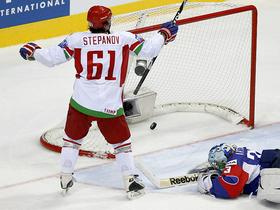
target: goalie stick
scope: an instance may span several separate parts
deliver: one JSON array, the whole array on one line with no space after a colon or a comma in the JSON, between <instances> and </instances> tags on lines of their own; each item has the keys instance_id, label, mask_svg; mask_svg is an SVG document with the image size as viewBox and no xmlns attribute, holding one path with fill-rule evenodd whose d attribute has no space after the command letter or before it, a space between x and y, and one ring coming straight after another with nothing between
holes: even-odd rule
<instances>
[{"instance_id":1,"label":"goalie stick","mask_svg":"<svg viewBox=\"0 0 280 210\"><path fill-rule=\"evenodd\" d=\"M138 84L133 93L134 95L138 95L137 94L139 91L149 72L152 67L158 56L157 56L153 58L150 62L147 68L144 72ZM188 0L184 0L180 6L174 18L173 17L173 22L177 22L176 21L179 17L179 16L183 10L184 7L187 1Z\"/></svg>"},{"instance_id":2,"label":"goalie stick","mask_svg":"<svg viewBox=\"0 0 280 210\"><path fill-rule=\"evenodd\" d=\"M181 176L172 177L159 179L159 185L157 187L162 189L163 188L169 188L169 187L185 185L189 184L196 183L198 179L198 173L194 173L192 174L188 174Z\"/></svg>"},{"instance_id":3,"label":"goalie stick","mask_svg":"<svg viewBox=\"0 0 280 210\"><path fill-rule=\"evenodd\" d=\"M159 178L154 174L139 161L136 162L137 168L148 178L150 182L160 189L173 187L176 186L180 186L185 185L192 184L196 183L198 179L199 173L204 173L208 171L214 169L207 163L209 162L205 162L188 171L188 173L184 175L171 177L165 178Z\"/></svg>"}]
</instances>

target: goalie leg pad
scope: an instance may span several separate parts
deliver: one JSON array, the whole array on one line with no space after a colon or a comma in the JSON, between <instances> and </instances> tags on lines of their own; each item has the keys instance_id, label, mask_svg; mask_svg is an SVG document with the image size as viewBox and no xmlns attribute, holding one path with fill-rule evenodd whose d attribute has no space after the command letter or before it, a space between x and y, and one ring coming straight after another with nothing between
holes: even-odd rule
<instances>
[{"instance_id":1,"label":"goalie leg pad","mask_svg":"<svg viewBox=\"0 0 280 210\"><path fill-rule=\"evenodd\" d=\"M266 200L277 203L280 203L280 168L267 168L262 170L261 171L260 176L261 176L260 180L260 184L258 189L257 198L261 200Z\"/></svg>"}]
</instances>

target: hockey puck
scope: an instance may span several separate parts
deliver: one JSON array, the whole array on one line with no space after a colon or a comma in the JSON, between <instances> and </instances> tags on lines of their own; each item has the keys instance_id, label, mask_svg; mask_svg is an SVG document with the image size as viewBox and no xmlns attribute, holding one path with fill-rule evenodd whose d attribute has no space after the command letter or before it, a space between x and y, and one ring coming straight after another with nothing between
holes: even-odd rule
<instances>
[{"instance_id":1,"label":"hockey puck","mask_svg":"<svg viewBox=\"0 0 280 210\"><path fill-rule=\"evenodd\" d=\"M153 130L156 128L157 124L158 123L154 122L150 125L150 129Z\"/></svg>"}]
</instances>

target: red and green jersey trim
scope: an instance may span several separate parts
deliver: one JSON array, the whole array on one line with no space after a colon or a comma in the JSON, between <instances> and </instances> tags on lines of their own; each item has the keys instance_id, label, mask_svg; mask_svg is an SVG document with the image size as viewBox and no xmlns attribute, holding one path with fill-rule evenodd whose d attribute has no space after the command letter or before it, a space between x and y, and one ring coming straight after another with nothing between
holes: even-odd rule
<instances>
[{"instance_id":1,"label":"red and green jersey trim","mask_svg":"<svg viewBox=\"0 0 280 210\"><path fill-rule=\"evenodd\" d=\"M76 102L72 97L70 100L70 104L73 108L82 113L87 115L99 118L113 118L118 117L124 115L124 110L123 108L119 108L117 111L117 114L115 115L108 114L106 113L93 110L87 108L82 106Z\"/></svg>"},{"instance_id":2,"label":"red and green jersey trim","mask_svg":"<svg viewBox=\"0 0 280 210\"><path fill-rule=\"evenodd\" d=\"M63 50L65 56L67 60L70 60L72 57L74 53L74 51L67 47L64 47Z\"/></svg>"},{"instance_id":3,"label":"red and green jersey trim","mask_svg":"<svg viewBox=\"0 0 280 210\"><path fill-rule=\"evenodd\" d=\"M138 41L136 42L130 46L130 50L133 51L137 56L139 54L144 44L144 41Z\"/></svg>"}]
</instances>

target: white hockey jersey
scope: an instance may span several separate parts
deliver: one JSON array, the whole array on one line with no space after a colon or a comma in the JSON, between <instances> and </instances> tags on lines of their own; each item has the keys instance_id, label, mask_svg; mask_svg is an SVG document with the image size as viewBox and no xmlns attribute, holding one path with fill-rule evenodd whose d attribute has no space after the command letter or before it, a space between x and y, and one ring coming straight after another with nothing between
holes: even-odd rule
<instances>
[{"instance_id":1,"label":"white hockey jersey","mask_svg":"<svg viewBox=\"0 0 280 210\"><path fill-rule=\"evenodd\" d=\"M164 44L164 40L163 36L157 33L152 38L145 40L129 32L121 32L109 34L100 33L96 34L89 32L80 32L69 35L59 46L36 50L34 54L34 58L41 63L50 67L63 63L73 58L75 59L76 78L72 97L70 101L71 106L83 113L92 116L103 118L110 118L123 115L124 111L122 105L123 101L122 97L123 91L123 86L126 78L129 56L131 51L142 57L152 58L158 55L161 48Z\"/></svg>"}]
</instances>

